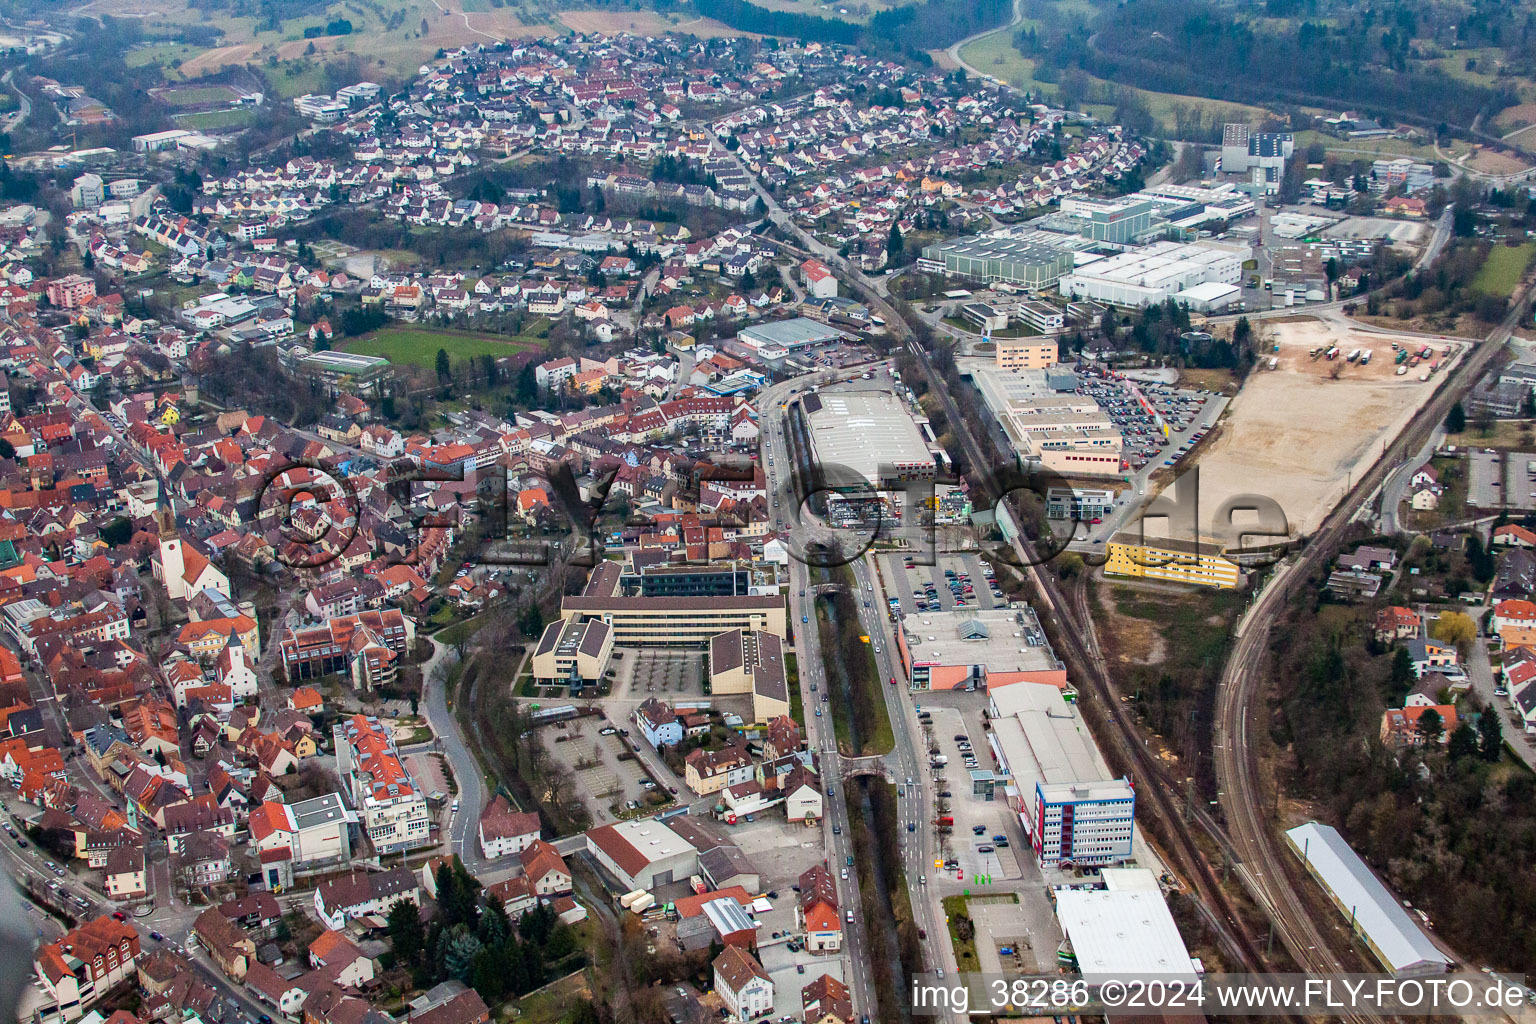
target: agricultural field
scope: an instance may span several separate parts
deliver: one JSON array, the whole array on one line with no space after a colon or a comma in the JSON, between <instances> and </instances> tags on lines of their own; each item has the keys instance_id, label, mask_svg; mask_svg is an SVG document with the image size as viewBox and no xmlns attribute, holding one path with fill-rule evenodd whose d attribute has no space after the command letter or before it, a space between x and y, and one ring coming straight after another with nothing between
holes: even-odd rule
<instances>
[{"instance_id":1,"label":"agricultural field","mask_svg":"<svg viewBox=\"0 0 1536 1024\"><path fill-rule=\"evenodd\" d=\"M93 0L75 10L79 13L141 19L146 35L174 35L179 27L189 25L211 26L224 32L220 46L203 49L171 43L150 45L132 51L127 58L135 67L156 62L168 68L168 78L177 78L173 65L185 79L229 65L266 65L272 60L284 62L327 53L354 53L397 75L408 75L440 49L525 36L553 34L548 26L523 22L514 7L496 7L488 0L413 0L391 4L335 2L314 13L284 21L273 31L256 18L196 9L186 0ZM304 39L303 31L340 18L350 20L354 30L348 35ZM276 83L283 99L305 92L290 77Z\"/></svg>"},{"instance_id":2,"label":"agricultural field","mask_svg":"<svg viewBox=\"0 0 1536 1024\"><path fill-rule=\"evenodd\" d=\"M1487 258L1471 283L1472 289L1491 295L1506 296L1512 294L1536 253L1536 242L1527 242L1518 246L1496 244L1490 250Z\"/></svg>"},{"instance_id":3,"label":"agricultural field","mask_svg":"<svg viewBox=\"0 0 1536 1024\"><path fill-rule=\"evenodd\" d=\"M1457 140L1437 153L1434 145L1395 138L1347 139L1312 129L1295 132L1295 145L1299 151L1314 143L1322 143L1327 150L1349 158L1372 158L1393 159L1400 156L1408 156L1421 161L1432 162L1448 157L1455 158L1471 152L1471 147L1461 140Z\"/></svg>"},{"instance_id":4,"label":"agricultural field","mask_svg":"<svg viewBox=\"0 0 1536 1024\"><path fill-rule=\"evenodd\" d=\"M511 337L409 327L389 327L344 345L347 351L367 355L382 356L397 365L413 365L430 370L435 367L438 349L446 351L453 362L476 358L483 355L508 356L533 348L542 348L544 343L540 338L527 335Z\"/></svg>"},{"instance_id":5,"label":"agricultural field","mask_svg":"<svg viewBox=\"0 0 1536 1024\"><path fill-rule=\"evenodd\" d=\"M916 0L837 0L831 3L824 0L751 0L755 5L771 10L792 12L857 23L866 23L873 15L901 6Z\"/></svg>"}]
</instances>

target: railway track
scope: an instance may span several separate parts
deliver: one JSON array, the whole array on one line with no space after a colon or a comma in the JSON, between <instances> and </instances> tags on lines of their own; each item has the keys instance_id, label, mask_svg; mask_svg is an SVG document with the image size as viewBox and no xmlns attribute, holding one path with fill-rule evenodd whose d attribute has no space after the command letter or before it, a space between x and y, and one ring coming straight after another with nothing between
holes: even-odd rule
<instances>
[{"instance_id":1,"label":"railway track","mask_svg":"<svg viewBox=\"0 0 1536 1024\"><path fill-rule=\"evenodd\" d=\"M1119 710L1119 703L1093 629L1086 602L1086 590L1082 588L1075 602L1064 595L1054 577L1040 571L1033 545L1021 535L1013 541L1016 554L1050 614L1066 627L1058 632L1065 652L1076 664L1076 673L1104 710L1113 761L1138 780L1154 783L1138 788L1138 799L1151 804L1152 816L1163 826L1161 838L1176 870L1191 884L1203 917L1231 956L1247 972L1262 972L1266 962L1179 811L1175 794L1179 788L1136 735L1134 725ZM968 427L955 402L922 349L907 330L904 345L916 357L965 452L966 459L974 468L992 465ZM988 500L996 500L985 474L978 474ZM883 302L889 322L904 323L894 309Z\"/></svg>"},{"instance_id":2,"label":"railway track","mask_svg":"<svg viewBox=\"0 0 1536 1024\"><path fill-rule=\"evenodd\" d=\"M1307 971L1336 972L1346 969L1331 937L1315 921L1300 893L1306 882L1283 847L1270 814L1248 730L1255 723L1270 633L1295 586L1334 555L1354 514L1402 459L1419 449L1502 348L1527 305L1530 285L1522 284L1508 317L1461 362L1445 383L1328 517L1300 552L1292 566L1259 596L1227 660L1218 688L1214 750L1221 808L1232 846L1241 861L1239 875L1248 891L1275 923L1277 933L1297 964ZM1356 1013L1345 1016L1352 1021L1379 1021L1377 1015Z\"/></svg>"}]
</instances>

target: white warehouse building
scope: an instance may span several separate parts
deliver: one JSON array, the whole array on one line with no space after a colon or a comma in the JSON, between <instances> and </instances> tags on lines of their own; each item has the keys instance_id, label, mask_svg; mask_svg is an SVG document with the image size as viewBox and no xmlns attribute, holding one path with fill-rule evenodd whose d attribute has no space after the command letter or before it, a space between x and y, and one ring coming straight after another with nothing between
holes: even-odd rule
<instances>
[{"instance_id":1,"label":"white warehouse building","mask_svg":"<svg viewBox=\"0 0 1536 1024\"><path fill-rule=\"evenodd\" d=\"M1210 283L1234 285L1240 281L1246 250L1207 242L1190 244L1159 242L1148 246L1087 263L1060 281L1060 291L1073 300L1088 299L1117 306L1138 308L1162 302L1187 289Z\"/></svg>"}]
</instances>

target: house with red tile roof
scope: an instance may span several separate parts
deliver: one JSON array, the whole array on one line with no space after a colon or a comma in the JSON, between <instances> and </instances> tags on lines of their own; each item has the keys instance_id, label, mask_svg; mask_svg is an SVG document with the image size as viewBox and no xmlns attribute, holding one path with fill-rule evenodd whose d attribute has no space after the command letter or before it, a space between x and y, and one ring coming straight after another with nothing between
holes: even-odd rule
<instances>
[{"instance_id":1,"label":"house with red tile roof","mask_svg":"<svg viewBox=\"0 0 1536 1024\"><path fill-rule=\"evenodd\" d=\"M543 897L572 893L572 874L562 857L553 845L541 839L536 839L520 852L519 857L523 871L535 893Z\"/></svg>"},{"instance_id":2,"label":"house with red tile roof","mask_svg":"<svg viewBox=\"0 0 1536 1024\"><path fill-rule=\"evenodd\" d=\"M70 930L54 942L39 947L34 954L34 968L40 987L50 1002L59 1007L58 1019L66 1021L77 1019L93 1004L117 986L132 978L141 951L139 934L131 924L102 916Z\"/></svg>"},{"instance_id":3,"label":"house with red tile roof","mask_svg":"<svg viewBox=\"0 0 1536 1024\"><path fill-rule=\"evenodd\" d=\"M483 855L489 859L520 853L539 838L541 826L538 814L517 811L504 796L498 793L482 813L478 825L479 840Z\"/></svg>"}]
</instances>

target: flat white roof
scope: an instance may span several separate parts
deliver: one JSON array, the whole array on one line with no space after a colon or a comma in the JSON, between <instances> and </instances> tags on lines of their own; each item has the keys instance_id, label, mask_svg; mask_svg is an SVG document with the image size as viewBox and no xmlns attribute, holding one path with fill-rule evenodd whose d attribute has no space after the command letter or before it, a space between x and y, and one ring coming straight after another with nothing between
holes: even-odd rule
<instances>
[{"instance_id":1,"label":"flat white roof","mask_svg":"<svg viewBox=\"0 0 1536 1024\"><path fill-rule=\"evenodd\" d=\"M881 465L902 469L921 467L930 470L935 467L935 459L915 421L900 402L889 393L873 391L822 392L810 398L819 399L819 408L807 414L816 458L823 466L838 465L856 471L873 484L879 479ZM832 480L833 485L847 482ZM807 402L807 410L815 407Z\"/></svg>"},{"instance_id":2,"label":"flat white roof","mask_svg":"<svg viewBox=\"0 0 1536 1024\"><path fill-rule=\"evenodd\" d=\"M1079 267L1077 276L1087 279L1145 287L1156 287L1166 280L1175 279L1201 270L1241 261L1236 252L1204 243L1159 242L1148 246L1107 257L1086 271Z\"/></svg>"},{"instance_id":3,"label":"flat white roof","mask_svg":"<svg viewBox=\"0 0 1536 1024\"><path fill-rule=\"evenodd\" d=\"M1206 301L1215 301L1236 293L1240 290L1237 285L1218 282L1204 282L1192 286L1175 294L1175 300Z\"/></svg>"},{"instance_id":4,"label":"flat white roof","mask_svg":"<svg viewBox=\"0 0 1536 1024\"><path fill-rule=\"evenodd\" d=\"M1160 891L1157 875L1152 870L1145 868L1102 868L1099 876L1108 891Z\"/></svg>"},{"instance_id":5,"label":"flat white roof","mask_svg":"<svg viewBox=\"0 0 1536 1024\"><path fill-rule=\"evenodd\" d=\"M620 822L614 825L615 832L628 842L650 862L654 863L675 856L695 852L691 845L663 823L648 818L636 821Z\"/></svg>"},{"instance_id":6,"label":"flat white roof","mask_svg":"<svg viewBox=\"0 0 1536 1024\"><path fill-rule=\"evenodd\" d=\"M1033 794L1037 782L1044 786L1076 783L1081 784L1109 783L1113 780L1076 708L1067 702L1055 685L1021 682L988 690L993 712L992 739L1006 763L1021 795Z\"/></svg>"},{"instance_id":7,"label":"flat white roof","mask_svg":"<svg viewBox=\"0 0 1536 1024\"><path fill-rule=\"evenodd\" d=\"M1077 957L1080 972L1085 975L1163 975L1186 976L1196 973L1188 951L1160 892L1141 890L1079 890L1059 887L1056 891L1056 913Z\"/></svg>"},{"instance_id":8,"label":"flat white roof","mask_svg":"<svg viewBox=\"0 0 1536 1024\"><path fill-rule=\"evenodd\" d=\"M1447 967L1450 962L1424 933L1394 896L1333 827L1316 822L1309 822L1286 831L1288 842L1312 874L1319 879L1339 906L1352 915L1356 926L1373 946L1388 968L1398 973L1432 965Z\"/></svg>"},{"instance_id":9,"label":"flat white roof","mask_svg":"<svg viewBox=\"0 0 1536 1024\"><path fill-rule=\"evenodd\" d=\"M1021 633L1028 628L1017 611L1005 609L965 609L950 611L928 611L906 615L901 622L913 664L930 666L982 665L991 673L1053 671L1060 666L1047 645L1031 646Z\"/></svg>"}]
</instances>

